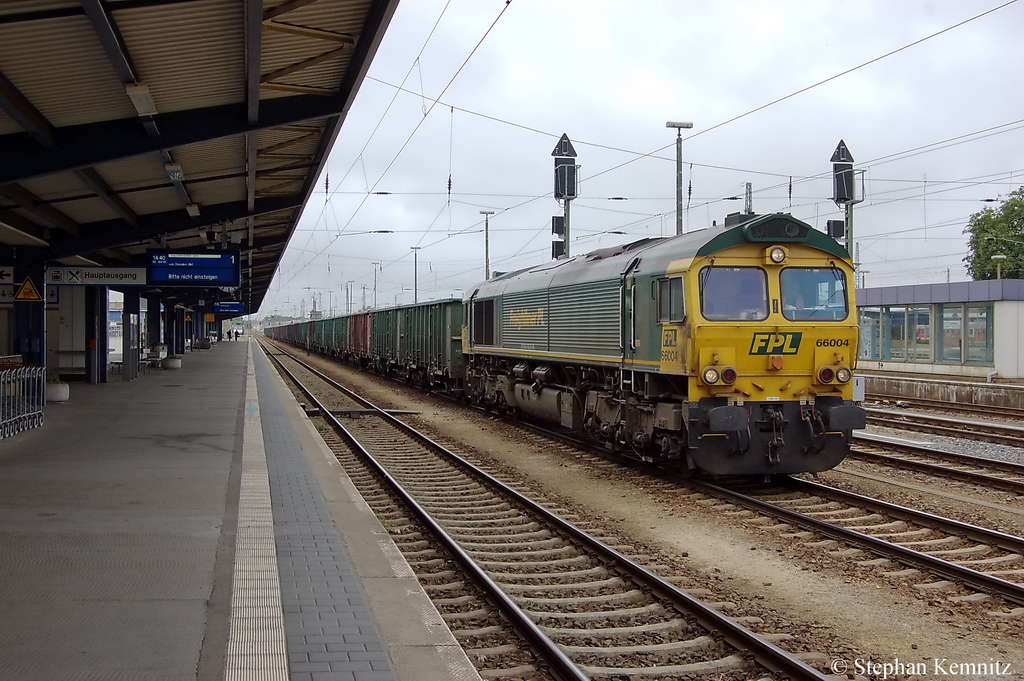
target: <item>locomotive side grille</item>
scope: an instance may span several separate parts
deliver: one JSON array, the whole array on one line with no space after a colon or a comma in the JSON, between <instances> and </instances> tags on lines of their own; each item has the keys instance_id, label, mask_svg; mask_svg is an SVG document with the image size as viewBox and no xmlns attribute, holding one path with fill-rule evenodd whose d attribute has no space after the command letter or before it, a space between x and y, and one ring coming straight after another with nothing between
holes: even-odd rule
<instances>
[{"instance_id":1,"label":"locomotive side grille","mask_svg":"<svg viewBox=\"0 0 1024 681\"><path fill-rule=\"evenodd\" d=\"M503 299L502 314L502 343L505 348L545 351L548 349L549 315L546 290L542 290L506 294Z\"/></svg>"},{"instance_id":2,"label":"locomotive side grille","mask_svg":"<svg viewBox=\"0 0 1024 681\"><path fill-rule=\"evenodd\" d=\"M552 352L577 355L594 355L610 357L617 359L621 358L619 316L619 280L612 280L551 288L550 293L550 313L551 319L550 348Z\"/></svg>"}]
</instances>

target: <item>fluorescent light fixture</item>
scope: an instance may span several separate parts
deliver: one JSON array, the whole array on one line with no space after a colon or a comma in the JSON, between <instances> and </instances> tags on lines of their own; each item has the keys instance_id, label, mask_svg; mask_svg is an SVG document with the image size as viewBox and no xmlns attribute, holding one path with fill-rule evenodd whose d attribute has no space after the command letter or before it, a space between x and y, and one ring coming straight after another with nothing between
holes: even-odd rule
<instances>
[{"instance_id":1,"label":"fluorescent light fixture","mask_svg":"<svg viewBox=\"0 0 1024 681\"><path fill-rule=\"evenodd\" d=\"M126 92L133 104L139 116L155 116L158 112L147 85L140 83L127 83L125 87Z\"/></svg>"}]
</instances>

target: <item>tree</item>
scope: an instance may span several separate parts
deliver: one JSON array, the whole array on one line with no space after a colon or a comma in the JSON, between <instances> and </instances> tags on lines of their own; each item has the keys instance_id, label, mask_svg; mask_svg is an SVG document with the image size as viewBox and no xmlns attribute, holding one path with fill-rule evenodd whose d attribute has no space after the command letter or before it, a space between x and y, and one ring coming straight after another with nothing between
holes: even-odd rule
<instances>
[{"instance_id":1,"label":"tree","mask_svg":"<svg viewBox=\"0 0 1024 681\"><path fill-rule=\"evenodd\" d=\"M997 265L991 256L999 254L1008 256L1001 263L1002 277L1007 278L1024 278L1024 186L1010 193L998 208L987 207L972 215L964 233L970 235L968 244L969 250L963 260L969 274L974 280L995 279L997 274Z\"/></svg>"}]
</instances>

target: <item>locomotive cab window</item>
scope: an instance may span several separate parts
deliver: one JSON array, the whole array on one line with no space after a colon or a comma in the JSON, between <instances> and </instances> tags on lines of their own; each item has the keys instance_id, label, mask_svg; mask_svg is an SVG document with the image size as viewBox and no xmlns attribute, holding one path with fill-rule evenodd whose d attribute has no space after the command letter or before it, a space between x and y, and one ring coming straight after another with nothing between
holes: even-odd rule
<instances>
[{"instance_id":1,"label":"locomotive cab window","mask_svg":"<svg viewBox=\"0 0 1024 681\"><path fill-rule=\"evenodd\" d=\"M768 316L767 274L761 267L739 267L707 266L700 271L700 286L701 310L704 317L710 321L764 321Z\"/></svg>"},{"instance_id":2,"label":"locomotive cab window","mask_svg":"<svg viewBox=\"0 0 1024 681\"><path fill-rule=\"evenodd\" d=\"M681 276L658 280L657 295L658 322L682 322L684 318L683 285Z\"/></svg>"},{"instance_id":3,"label":"locomotive cab window","mask_svg":"<svg viewBox=\"0 0 1024 681\"><path fill-rule=\"evenodd\" d=\"M834 268L785 268L780 274L780 285L782 301L782 311L785 318L792 321L841 321L848 317L846 278L843 272Z\"/></svg>"}]
</instances>

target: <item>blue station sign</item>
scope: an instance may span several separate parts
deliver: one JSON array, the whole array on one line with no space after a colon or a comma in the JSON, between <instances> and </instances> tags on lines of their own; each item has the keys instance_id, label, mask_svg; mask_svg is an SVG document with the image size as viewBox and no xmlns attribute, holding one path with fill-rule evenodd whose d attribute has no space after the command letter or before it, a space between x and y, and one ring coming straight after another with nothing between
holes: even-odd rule
<instances>
[{"instance_id":1,"label":"blue station sign","mask_svg":"<svg viewBox=\"0 0 1024 681\"><path fill-rule=\"evenodd\" d=\"M213 303L214 313L232 313L245 314L245 304L241 301L216 301Z\"/></svg>"},{"instance_id":2,"label":"blue station sign","mask_svg":"<svg viewBox=\"0 0 1024 681\"><path fill-rule=\"evenodd\" d=\"M181 286L240 286L240 252L236 250L209 250L192 252L149 251L148 280L150 285Z\"/></svg>"}]
</instances>

